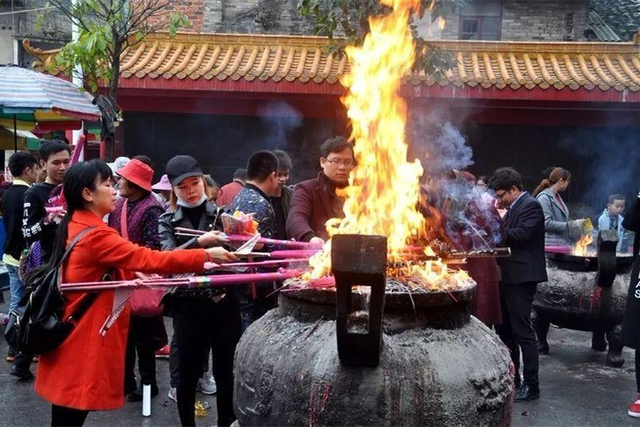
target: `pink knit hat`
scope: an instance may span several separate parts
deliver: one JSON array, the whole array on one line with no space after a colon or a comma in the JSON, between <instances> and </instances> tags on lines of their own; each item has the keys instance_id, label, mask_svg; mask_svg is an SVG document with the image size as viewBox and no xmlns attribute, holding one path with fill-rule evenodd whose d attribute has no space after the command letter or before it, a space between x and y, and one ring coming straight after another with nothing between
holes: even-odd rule
<instances>
[{"instance_id":1,"label":"pink knit hat","mask_svg":"<svg viewBox=\"0 0 640 427\"><path fill-rule=\"evenodd\" d=\"M153 185L151 188L156 191L171 191L172 187L166 174L164 174L159 182Z\"/></svg>"}]
</instances>

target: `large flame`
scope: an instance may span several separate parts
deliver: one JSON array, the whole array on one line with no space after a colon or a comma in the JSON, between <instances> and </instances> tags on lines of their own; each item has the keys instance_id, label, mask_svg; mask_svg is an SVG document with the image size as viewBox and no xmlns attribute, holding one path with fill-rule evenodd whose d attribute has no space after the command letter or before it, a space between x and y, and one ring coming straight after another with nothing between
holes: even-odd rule
<instances>
[{"instance_id":1,"label":"large flame","mask_svg":"<svg viewBox=\"0 0 640 427\"><path fill-rule=\"evenodd\" d=\"M593 241L593 236L590 234L584 234L579 240L574 247L573 255L582 256L588 256L588 247Z\"/></svg>"},{"instance_id":2,"label":"large flame","mask_svg":"<svg viewBox=\"0 0 640 427\"><path fill-rule=\"evenodd\" d=\"M351 62L351 71L340 80L349 92L342 100L345 106L353 129L351 138L354 142L357 167L351 172L344 208L345 219L330 220L327 224L328 235L349 234L384 235L388 237L389 261L402 261L408 244L421 240L425 242L425 219L417 208L420 188L418 183L424 171L419 161L407 162L408 147L405 141L405 130L407 114L406 102L399 94L403 77L410 71L415 59L415 45L409 26L410 16L419 9L420 0L383 0L380 2L394 9L389 15L370 18L370 31L361 47L347 47L346 52ZM407 268L406 275L421 276L423 281L433 285L445 278L450 281L450 272L442 261L431 261ZM314 269L309 278L318 278L330 274L330 240L322 252L310 260ZM468 277L463 273L456 273L457 277L463 279ZM434 253L427 247L428 254Z\"/></svg>"}]
</instances>

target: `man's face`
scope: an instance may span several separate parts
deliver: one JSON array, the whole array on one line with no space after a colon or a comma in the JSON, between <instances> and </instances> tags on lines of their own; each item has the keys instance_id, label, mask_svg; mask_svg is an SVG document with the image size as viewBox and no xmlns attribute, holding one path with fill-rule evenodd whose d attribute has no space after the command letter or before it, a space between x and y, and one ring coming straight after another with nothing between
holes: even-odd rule
<instances>
[{"instance_id":1,"label":"man's face","mask_svg":"<svg viewBox=\"0 0 640 427\"><path fill-rule=\"evenodd\" d=\"M325 159L324 157L320 158L320 164L324 173L328 178L337 183L344 184L348 183L349 175L354 166L355 162L354 155L351 149L345 148L344 150L337 152L331 152Z\"/></svg>"},{"instance_id":2,"label":"man's face","mask_svg":"<svg viewBox=\"0 0 640 427\"><path fill-rule=\"evenodd\" d=\"M277 178L277 187L275 191L278 193L274 196L276 197L280 197L282 193L282 189L286 184L288 181L290 176L290 172L289 169L279 169L277 175L276 180Z\"/></svg>"},{"instance_id":3,"label":"man's face","mask_svg":"<svg viewBox=\"0 0 640 427\"><path fill-rule=\"evenodd\" d=\"M517 199L521 192L517 187L513 186L507 190L501 189L495 191L496 198L500 201L500 206L504 208L508 208Z\"/></svg>"},{"instance_id":4,"label":"man's face","mask_svg":"<svg viewBox=\"0 0 640 427\"><path fill-rule=\"evenodd\" d=\"M42 164L45 162L40 162L42 163L38 164L38 170L36 182L38 183L43 182L45 181L47 177L47 173L46 168L42 167Z\"/></svg>"},{"instance_id":5,"label":"man's face","mask_svg":"<svg viewBox=\"0 0 640 427\"><path fill-rule=\"evenodd\" d=\"M25 169L23 174L25 182L29 184L33 184L37 181L38 175L40 172L40 167L36 162L34 165Z\"/></svg>"},{"instance_id":6,"label":"man's face","mask_svg":"<svg viewBox=\"0 0 640 427\"><path fill-rule=\"evenodd\" d=\"M272 172L267 179L264 186L264 190L268 197L281 197L282 186L280 186L277 172Z\"/></svg>"},{"instance_id":7,"label":"man's face","mask_svg":"<svg viewBox=\"0 0 640 427\"><path fill-rule=\"evenodd\" d=\"M66 172L69 167L70 159L70 154L66 149L57 153L51 154L46 162L41 159L41 164L44 169L46 169L47 176L50 182L55 184L59 184L63 182Z\"/></svg>"}]
</instances>

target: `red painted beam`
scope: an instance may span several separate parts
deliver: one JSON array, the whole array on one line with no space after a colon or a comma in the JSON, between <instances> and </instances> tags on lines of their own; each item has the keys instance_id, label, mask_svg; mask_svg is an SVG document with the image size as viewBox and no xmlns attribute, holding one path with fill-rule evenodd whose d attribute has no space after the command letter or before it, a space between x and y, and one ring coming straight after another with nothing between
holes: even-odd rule
<instances>
[{"instance_id":1,"label":"red painted beam","mask_svg":"<svg viewBox=\"0 0 640 427\"><path fill-rule=\"evenodd\" d=\"M132 93L126 89L119 92L118 103L123 110L129 111L169 113L213 114L220 115L248 115L252 116L269 114L269 101L285 101L304 117L335 119L345 115L344 108L337 96L285 96L278 94L262 94L256 98L248 97L246 93L240 93L235 97L228 94L208 93L206 97L173 96L164 91L151 90L143 94Z\"/></svg>"}]
</instances>

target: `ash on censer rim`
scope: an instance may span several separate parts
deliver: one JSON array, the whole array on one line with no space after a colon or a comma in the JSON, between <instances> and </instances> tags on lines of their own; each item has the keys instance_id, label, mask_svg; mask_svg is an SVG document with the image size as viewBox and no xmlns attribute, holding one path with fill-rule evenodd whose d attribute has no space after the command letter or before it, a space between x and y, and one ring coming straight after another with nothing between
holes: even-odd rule
<instances>
[{"instance_id":1,"label":"ash on censer rim","mask_svg":"<svg viewBox=\"0 0 640 427\"><path fill-rule=\"evenodd\" d=\"M424 279L417 277L405 277L401 279L394 277L387 277L386 286L386 294L421 294L438 293L454 291L466 291L471 289L477 285L470 277L461 281L455 282L444 278L438 282L434 284L427 283ZM292 291L320 289L327 290L335 288L335 282L333 276L328 276L318 279L307 279L299 277L288 279L284 282L283 291ZM369 287L362 287L361 292L369 292Z\"/></svg>"}]
</instances>

